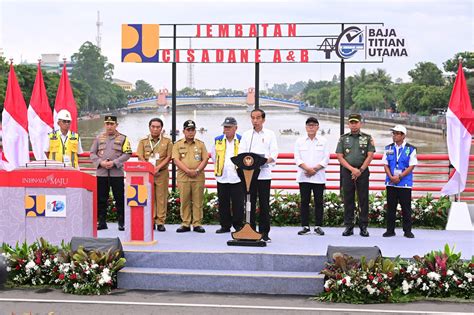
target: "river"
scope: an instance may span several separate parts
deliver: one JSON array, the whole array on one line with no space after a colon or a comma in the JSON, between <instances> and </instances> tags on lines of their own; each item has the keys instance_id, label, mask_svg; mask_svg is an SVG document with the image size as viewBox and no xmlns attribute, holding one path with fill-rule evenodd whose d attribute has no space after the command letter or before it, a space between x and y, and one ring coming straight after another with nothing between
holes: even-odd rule
<instances>
[{"instance_id":1,"label":"river","mask_svg":"<svg viewBox=\"0 0 474 315\"><path fill-rule=\"evenodd\" d=\"M177 127L181 132L184 121L188 119L194 119L198 129L202 127L208 130L202 133L198 132L196 137L204 141L209 149L214 137L222 133L221 124L226 116L233 116L238 120L240 133L251 128L250 113L244 110L214 110L177 111ZM305 121L308 115L289 109L268 109L266 115L265 127L274 131L276 135L280 152L293 152L294 144L299 135L281 135L280 130L290 129L298 131L302 136L305 132ZM164 128L168 133L171 128L171 112L163 113L150 113L143 112L127 114L118 118L119 123L118 130L129 137L133 151L136 151L139 139L147 135L148 131L148 121L154 117L161 117L164 121ZM407 141L416 146L418 154L447 153L446 141L441 135L431 134L427 132L416 132L408 129ZM103 130L103 119L79 121L79 132L82 138L83 150L89 151L94 137ZM383 153L384 146L392 142L389 127L366 124L362 126L362 131L370 134L375 138L376 153ZM331 152L334 153L339 136L339 121L334 120L320 119L320 133L324 130L324 136L329 140ZM350 131L346 127L346 132ZM178 137L182 136L182 131Z\"/></svg>"}]
</instances>

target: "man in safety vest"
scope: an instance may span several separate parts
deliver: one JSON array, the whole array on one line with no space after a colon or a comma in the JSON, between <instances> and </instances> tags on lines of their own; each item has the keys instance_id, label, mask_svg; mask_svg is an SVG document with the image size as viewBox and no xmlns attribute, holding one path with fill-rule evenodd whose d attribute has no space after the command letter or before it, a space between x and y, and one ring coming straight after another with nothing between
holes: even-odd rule
<instances>
[{"instance_id":1,"label":"man in safety vest","mask_svg":"<svg viewBox=\"0 0 474 315\"><path fill-rule=\"evenodd\" d=\"M71 122L71 113L64 109L59 111L58 115L57 115L59 130L55 130L49 134L49 159L65 163L76 168L79 168L78 161L78 154L83 153L81 142L78 134L70 130Z\"/></svg>"},{"instance_id":2,"label":"man in safety vest","mask_svg":"<svg viewBox=\"0 0 474 315\"><path fill-rule=\"evenodd\" d=\"M238 154L240 140L241 136L236 133L237 127L237 120L233 117L227 117L222 124L223 128L223 134L215 138L211 152L211 156L214 162L214 173L217 183L217 189L219 204L219 211L221 228L216 231L217 234L230 232L231 225L238 231L242 226L244 210L244 187L237 173L236 168L230 159ZM232 212L231 209L231 201L232 203Z\"/></svg>"}]
</instances>

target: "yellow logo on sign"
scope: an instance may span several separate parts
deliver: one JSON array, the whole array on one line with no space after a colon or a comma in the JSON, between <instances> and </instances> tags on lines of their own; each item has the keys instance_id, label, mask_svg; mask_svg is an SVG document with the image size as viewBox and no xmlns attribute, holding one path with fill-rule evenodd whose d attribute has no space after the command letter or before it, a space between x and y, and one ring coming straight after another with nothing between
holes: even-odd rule
<instances>
[{"instance_id":1,"label":"yellow logo on sign","mask_svg":"<svg viewBox=\"0 0 474 315\"><path fill-rule=\"evenodd\" d=\"M159 62L159 56L158 52L159 48L159 24L122 24L122 62L148 63L155 62L153 63Z\"/></svg>"}]
</instances>

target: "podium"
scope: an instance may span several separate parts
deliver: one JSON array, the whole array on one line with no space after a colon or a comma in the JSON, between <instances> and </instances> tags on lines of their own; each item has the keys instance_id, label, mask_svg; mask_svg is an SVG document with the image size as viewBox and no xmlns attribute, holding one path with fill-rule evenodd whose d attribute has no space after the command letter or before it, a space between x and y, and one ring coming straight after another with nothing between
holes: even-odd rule
<instances>
[{"instance_id":1,"label":"podium","mask_svg":"<svg viewBox=\"0 0 474 315\"><path fill-rule=\"evenodd\" d=\"M73 236L82 237L97 237L97 186L95 176L80 171L71 167L49 168L46 163L41 168L35 167L19 168L10 172L0 171L0 243L4 242L12 245L26 241L29 245L41 237L49 242L58 245L62 241L69 242Z\"/></svg>"},{"instance_id":2,"label":"podium","mask_svg":"<svg viewBox=\"0 0 474 315\"><path fill-rule=\"evenodd\" d=\"M126 238L123 244L130 245L148 245L155 244L153 229L154 220L153 216L154 202L154 168L150 162L139 162L133 161L124 163L124 169L126 173L125 190L125 207L124 211L126 226Z\"/></svg>"}]
</instances>

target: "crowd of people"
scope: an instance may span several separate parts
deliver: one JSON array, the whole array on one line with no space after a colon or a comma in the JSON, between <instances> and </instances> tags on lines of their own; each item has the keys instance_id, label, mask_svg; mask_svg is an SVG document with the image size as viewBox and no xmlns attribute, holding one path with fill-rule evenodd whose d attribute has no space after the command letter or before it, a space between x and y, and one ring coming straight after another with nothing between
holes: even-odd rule
<instances>
[{"instance_id":1,"label":"crowd of people","mask_svg":"<svg viewBox=\"0 0 474 315\"><path fill-rule=\"evenodd\" d=\"M260 169L258 177L250 186L250 225L257 231L257 203L258 207L258 230L264 242L270 242L270 193L272 174L278 155L278 146L275 132L264 127L266 114L262 109L255 109L249 114L253 128L238 135L238 121L233 117L226 117L222 123L223 133L215 137L211 146L210 155L214 163L214 174L216 178L220 220L220 227L215 233L230 233L232 226L237 232L244 224L244 208L245 186L231 158L241 153L255 153L265 158L266 162ZM182 233L192 231L200 233L206 232L202 226L203 212L203 199L205 179L204 172L209 156L206 143L196 138L196 123L187 119L183 125L183 138L173 143L163 132L164 123L159 117L149 120L149 134L139 141L137 149L138 159L152 164L154 168L155 206L154 210L155 230L164 233L167 211L169 172L169 164L171 160L177 166L177 181L181 201L180 205L181 225L175 232ZM337 145L336 154L341 167L341 176L344 210L344 236L354 235L355 209L359 210L359 234L363 237L369 237L368 220L369 165L375 151L373 136L361 131L362 118L359 113L348 115L349 132L341 136ZM326 181L326 169L329 163L330 152L326 138L317 134L320 126L317 117L308 117L305 123L306 133L295 141L294 155L301 198L301 229L297 235L311 234L310 217L313 212L315 219L314 234L325 235L323 228L323 199ZM117 116L106 115L104 121L104 132L96 137L90 150L92 163L96 169L98 196L98 230L107 229L106 219L107 201L111 188L115 200L118 214L118 230L125 230L124 212L124 177L123 164L133 155L127 136L118 132ZM406 142L407 129L400 124L390 129L394 142L385 146L382 161L386 175L387 207L387 228L384 237L395 236L396 209L399 203L402 209L404 237L414 238L412 231L411 197L413 182L413 170L417 163L416 147ZM70 131L71 114L63 109L57 115L59 130L50 133L49 158L78 167L78 154L83 153L79 135ZM311 198L314 198L314 208L310 210Z\"/></svg>"}]
</instances>

